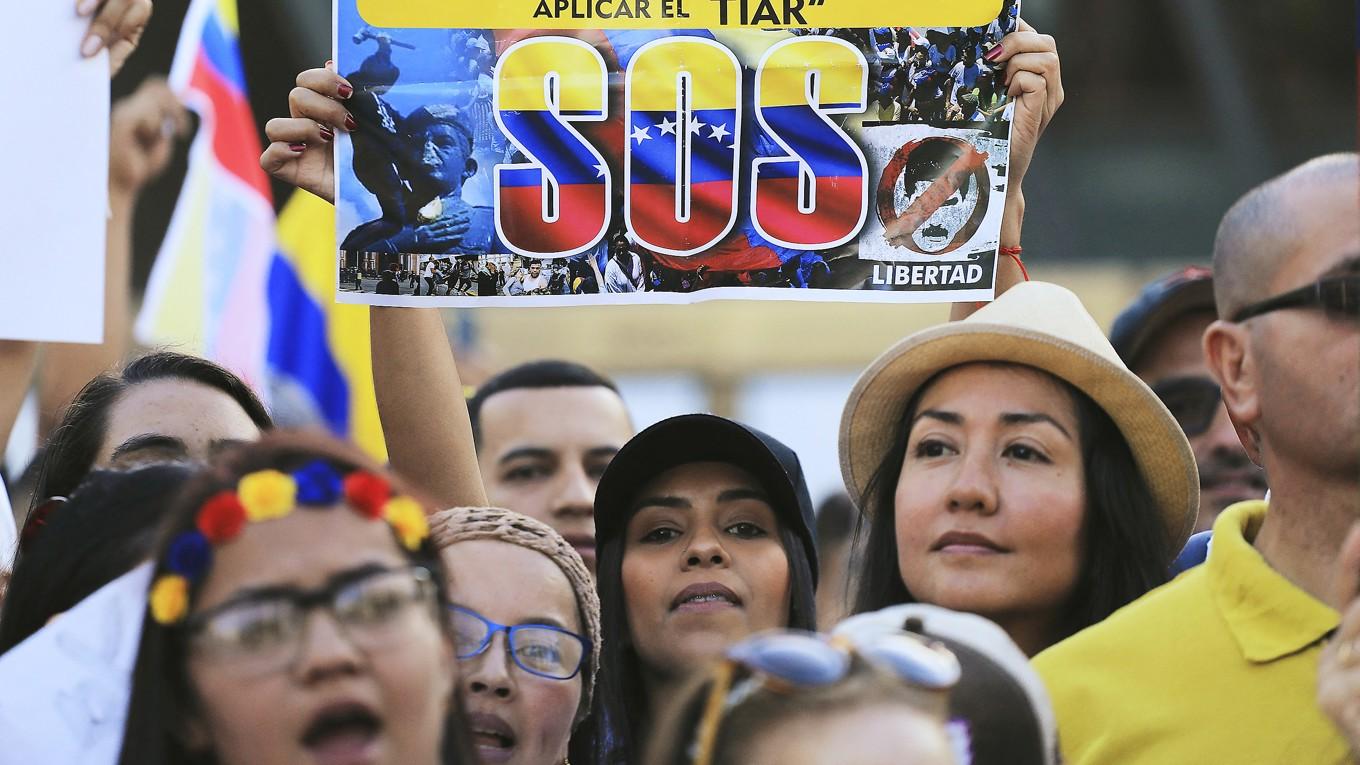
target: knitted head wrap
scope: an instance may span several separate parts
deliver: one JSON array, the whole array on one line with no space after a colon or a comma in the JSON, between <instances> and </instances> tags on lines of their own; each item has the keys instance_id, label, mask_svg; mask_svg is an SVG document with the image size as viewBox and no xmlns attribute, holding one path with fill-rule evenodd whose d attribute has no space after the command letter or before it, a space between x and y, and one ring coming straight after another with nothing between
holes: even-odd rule
<instances>
[{"instance_id":1,"label":"knitted head wrap","mask_svg":"<svg viewBox=\"0 0 1360 765\"><path fill-rule=\"evenodd\" d=\"M581 673L583 680L582 700L574 722L579 723L590 710L600 660L601 642L600 605L594 582L584 562L574 548L551 527L535 519L504 509L484 507L450 509L439 512L430 517L431 536L436 548L442 551L456 543L477 540L496 540L542 553L554 562L570 582L575 595L580 618L591 644L588 664Z\"/></svg>"}]
</instances>

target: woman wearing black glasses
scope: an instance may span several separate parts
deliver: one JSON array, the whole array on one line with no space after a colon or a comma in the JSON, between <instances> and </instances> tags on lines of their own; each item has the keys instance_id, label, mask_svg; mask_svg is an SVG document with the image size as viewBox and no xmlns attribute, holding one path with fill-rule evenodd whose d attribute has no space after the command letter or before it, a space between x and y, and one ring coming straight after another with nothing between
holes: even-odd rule
<instances>
[{"instance_id":1,"label":"woman wearing black glasses","mask_svg":"<svg viewBox=\"0 0 1360 765\"><path fill-rule=\"evenodd\" d=\"M190 484L161 528L120 758L122 765L166 765L212 761L223 765L358 762L380 765L446 765L475 762L456 695L455 641L447 619L443 569L428 536L424 505L405 495L399 481L344 445L319 437L278 434L240 448Z\"/></svg>"},{"instance_id":2,"label":"woman wearing black glasses","mask_svg":"<svg viewBox=\"0 0 1360 765\"><path fill-rule=\"evenodd\" d=\"M556 765L564 761L572 732L589 710L599 661L599 603L590 574L576 550L548 525L510 511L490 508L466 508L443 511L431 519L432 535L450 575L450 613L460 665L460 697L470 725L473 743L483 765Z\"/></svg>"}]
</instances>

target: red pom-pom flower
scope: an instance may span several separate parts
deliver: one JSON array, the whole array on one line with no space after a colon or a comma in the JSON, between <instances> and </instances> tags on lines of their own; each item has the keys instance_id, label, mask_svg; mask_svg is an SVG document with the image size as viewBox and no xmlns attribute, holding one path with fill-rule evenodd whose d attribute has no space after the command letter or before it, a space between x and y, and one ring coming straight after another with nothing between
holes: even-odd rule
<instances>
[{"instance_id":1,"label":"red pom-pom flower","mask_svg":"<svg viewBox=\"0 0 1360 765\"><path fill-rule=\"evenodd\" d=\"M344 494L348 503L366 517L373 519L379 519L383 517L385 505L391 494L390 484L383 478L377 475L362 471L354 471L344 478Z\"/></svg>"},{"instance_id":2,"label":"red pom-pom flower","mask_svg":"<svg viewBox=\"0 0 1360 765\"><path fill-rule=\"evenodd\" d=\"M216 545L232 540L240 533L246 521L246 512L235 492L225 489L207 500L200 509L196 522L196 526L206 539Z\"/></svg>"}]
</instances>

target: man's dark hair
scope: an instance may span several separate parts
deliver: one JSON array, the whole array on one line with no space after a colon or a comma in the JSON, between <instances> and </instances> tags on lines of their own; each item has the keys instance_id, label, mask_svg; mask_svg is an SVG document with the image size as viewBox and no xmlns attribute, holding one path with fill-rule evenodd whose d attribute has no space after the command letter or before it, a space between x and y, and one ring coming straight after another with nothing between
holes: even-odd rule
<instances>
[{"instance_id":1,"label":"man's dark hair","mask_svg":"<svg viewBox=\"0 0 1360 765\"><path fill-rule=\"evenodd\" d=\"M486 400L499 393L519 389L537 389L571 387L604 387L618 395L618 389L612 381L583 365L565 360L539 360L518 365L510 368L488 379L468 400L468 408L475 441L481 443L480 412Z\"/></svg>"},{"instance_id":2,"label":"man's dark hair","mask_svg":"<svg viewBox=\"0 0 1360 765\"><path fill-rule=\"evenodd\" d=\"M1054 377L1069 394L1075 405L1084 470L1086 501L1085 525L1086 549L1079 577L1060 624L1059 640L1100 621L1167 580L1172 555L1154 497L1135 460L1126 439L1106 412L1085 394L1061 378ZM894 441L870 480L859 503L865 512L857 533L867 533L854 612L862 613L917 600L901 578L896 540L894 494L905 455L911 427L922 397L937 376L917 389L896 429Z\"/></svg>"},{"instance_id":3,"label":"man's dark hair","mask_svg":"<svg viewBox=\"0 0 1360 765\"><path fill-rule=\"evenodd\" d=\"M858 512L849 496L841 491L824 499L819 505L816 512L817 534L818 543L825 549L848 542L854 529Z\"/></svg>"},{"instance_id":4,"label":"man's dark hair","mask_svg":"<svg viewBox=\"0 0 1360 765\"><path fill-rule=\"evenodd\" d=\"M54 430L44 450L31 506L35 507L50 497L69 495L92 469L105 435L109 411L124 392L136 385L152 381L177 379L195 382L223 392L232 398L261 431L272 429L273 422L262 402L244 381L222 366L202 358L170 351L157 351L135 359L118 372L101 373L84 386L66 409L61 422Z\"/></svg>"},{"instance_id":5,"label":"man's dark hair","mask_svg":"<svg viewBox=\"0 0 1360 765\"><path fill-rule=\"evenodd\" d=\"M0 616L0 655L9 650L43 627L54 616L70 609L100 588L137 566L150 555L156 528L177 493L194 473L189 466L163 463L125 472L100 470L91 472L75 491L68 502L51 510L42 527L27 535L18 555Z\"/></svg>"}]
</instances>

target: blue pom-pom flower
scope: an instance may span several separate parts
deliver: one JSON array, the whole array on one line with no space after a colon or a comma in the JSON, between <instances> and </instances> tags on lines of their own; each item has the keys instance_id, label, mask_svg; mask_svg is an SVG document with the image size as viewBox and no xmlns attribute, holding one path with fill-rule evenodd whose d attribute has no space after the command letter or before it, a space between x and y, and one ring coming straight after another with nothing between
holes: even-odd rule
<instances>
[{"instance_id":1,"label":"blue pom-pom flower","mask_svg":"<svg viewBox=\"0 0 1360 765\"><path fill-rule=\"evenodd\" d=\"M201 532L194 530L179 534L171 543L166 558L166 566L171 572L181 575L191 582L198 582L210 567L213 557L212 545Z\"/></svg>"},{"instance_id":2,"label":"blue pom-pom flower","mask_svg":"<svg viewBox=\"0 0 1360 765\"><path fill-rule=\"evenodd\" d=\"M298 504L315 505L333 505L340 501L343 494L343 480L339 473L328 463L322 460L315 460L305 465L292 474L297 486L296 500Z\"/></svg>"}]
</instances>

